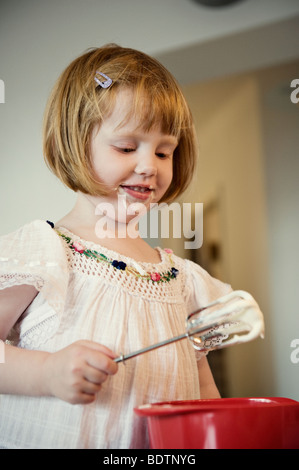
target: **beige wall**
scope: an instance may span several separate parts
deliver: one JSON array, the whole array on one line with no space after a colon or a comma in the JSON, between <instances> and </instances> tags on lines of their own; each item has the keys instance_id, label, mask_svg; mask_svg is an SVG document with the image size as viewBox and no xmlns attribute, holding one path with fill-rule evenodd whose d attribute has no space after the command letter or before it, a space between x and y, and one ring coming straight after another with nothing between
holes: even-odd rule
<instances>
[{"instance_id":1,"label":"beige wall","mask_svg":"<svg viewBox=\"0 0 299 470\"><path fill-rule=\"evenodd\" d=\"M273 200L269 193L269 158L267 159L266 143L273 140L272 132L276 133L275 139L279 139L279 132L283 132L283 119L278 130L269 129L266 136L265 131L266 107L265 94L268 90L267 77L282 75L286 78L286 66L281 66L270 70L193 85L184 89L193 112L199 139L200 156L197 174L192 188L185 196L184 201L203 202L206 208L213 201L219 201L220 213L220 227L223 281L230 282L234 289L243 289L252 293L259 303L265 316L266 328L266 336L264 340L259 339L249 344L229 348L225 353L230 396L283 395L299 399L298 380L293 378L294 370L289 369L289 376L281 372L290 366L290 349L284 350L284 359L276 363L277 349L277 317L273 303L273 296L278 286L273 271L280 269L273 261L271 224L269 210ZM183 256L187 254L177 239L173 245ZM296 152L294 140L291 136L291 156ZM296 65L288 71L295 78ZM284 377L284 387L278 378L282 373ZM271 189L273 195L278 189L275 185ZM283 98L289 103L289 94ZM290 344L285 337L285 344ZM289 172L295 171L290 167ZM284 299L288 295L284 292ZM283 331L286 335L287 327Z\"/></svg>"},{"instance_id":2,"label":"beige wall","mask_svg":"<svg viewBox=\"0 0 299 470\"><path fill-rule=\"evenodd\" d=\"M273 68L258 74L258 79L261 97L264 146L264 162L266 182L269 229L269 274L271 313L270 331L273 346L271 356L275 369L275 391L278 395L299 399L299 363L291 362L291 342L299 337L299 318L298 297L299 275L299 252L298 248L299 230L299 104L292 103L290 99L290 82L295 78L299 79L299 61L291 64Z\"/></svg>"}]
</instances>

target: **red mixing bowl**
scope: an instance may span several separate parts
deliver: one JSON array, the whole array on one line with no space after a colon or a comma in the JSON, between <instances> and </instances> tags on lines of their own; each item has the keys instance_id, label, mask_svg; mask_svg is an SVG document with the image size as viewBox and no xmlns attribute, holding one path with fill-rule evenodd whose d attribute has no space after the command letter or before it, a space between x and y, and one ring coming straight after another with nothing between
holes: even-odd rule
<instances>
[{"instance_id":1,"label":"red mixing bowl","mask_svg":"<svg viewBox=\"0 0 299 470\"><path fill-rule=\"evenodd\" d=\"M279 398L260 397L258 398L232 398L167 402L144 405L134 409L136 414L147 419L151 449L299 449L299 402L286 398Z\"/></svg>"}]
</instances>

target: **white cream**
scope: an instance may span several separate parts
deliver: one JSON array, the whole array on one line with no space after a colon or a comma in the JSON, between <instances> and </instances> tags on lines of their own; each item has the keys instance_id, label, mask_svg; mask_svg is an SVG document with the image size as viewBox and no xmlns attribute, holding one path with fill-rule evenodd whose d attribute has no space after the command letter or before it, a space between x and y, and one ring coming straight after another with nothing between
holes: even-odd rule
<instances>
[{"instance_id":1,"label":"white cream","mask_svg":"<svg viewBox=\"0 0 299 470\"><path fill-rule=\"evenodd\" d=\"M217 349L236 344L248 342L260 336L264 338L264 320L263 315L257 303L248 292L240 291L234 291L229 294L218 299L208 305L198 313L198 317L196 317L196 312L189 317L187 321L187 330L190 336L189 337L196 349ZM197 328L201 328L212 329L215 334L223 335L223 339L220 337L218 342L211 339L211 344L205 344L204 334L198 333L194 333L194 338L191 333ZM225 305L209 314L208 309L223 304Z\"/></svg>"}]
</instances>

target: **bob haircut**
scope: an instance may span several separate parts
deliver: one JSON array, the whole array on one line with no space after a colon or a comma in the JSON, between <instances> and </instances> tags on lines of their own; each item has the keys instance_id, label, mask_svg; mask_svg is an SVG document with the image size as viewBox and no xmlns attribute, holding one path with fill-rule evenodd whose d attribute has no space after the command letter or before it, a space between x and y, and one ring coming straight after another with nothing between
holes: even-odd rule
<instances>
[{"instance_id":1,"label":"bob haircut","mask_svg":"<svg viewBox=\"0 0 299 470\"><path fill-rule=\"evenodd\" d=\"M158 125L163 133L177 137L178 145L174 152L173 165L173 180L160 202L171 201L181 194L188 186L192 178L197 157L197 145L191 113L180 88L171 74L156 60L141 52L113 44L109 44L103 47L91 49L73 61L60 76L50 96L45 112L43 134L43 149L45 161L53 173L67 186L73 190L96 196L108 195L108 190L103 183L95 179L91 165L90 152L90 142L92 130L104 120L113 110L118 91L124 86L133 91L132 107L128 110L127 118L135 117L143 130L148 131ZM105 89L95 83L94 79L98 71L112 78L112 85Z\"/></svg>"}]
</instances>

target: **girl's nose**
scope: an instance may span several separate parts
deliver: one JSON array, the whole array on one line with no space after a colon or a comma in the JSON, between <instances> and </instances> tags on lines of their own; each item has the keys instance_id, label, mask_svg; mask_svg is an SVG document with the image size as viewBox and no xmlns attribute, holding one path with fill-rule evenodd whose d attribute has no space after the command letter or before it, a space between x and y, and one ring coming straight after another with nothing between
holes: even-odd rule
<instances>
[{"instance_id":1,"label":"girl's nose","mask_svg":"<svg viewBox=\"0 0 299 470\"><path fill-rule=\"evenodd\" d=\"M154 156L148 156L145 158L139 158L135 168L135 173L139 175L150 176L155 176L157 173L156 158L155 154Z\"/></svg>"}]
</instances>

